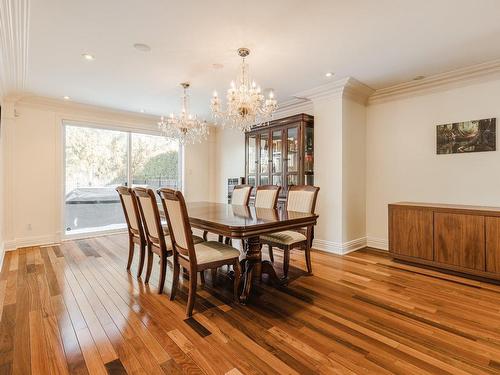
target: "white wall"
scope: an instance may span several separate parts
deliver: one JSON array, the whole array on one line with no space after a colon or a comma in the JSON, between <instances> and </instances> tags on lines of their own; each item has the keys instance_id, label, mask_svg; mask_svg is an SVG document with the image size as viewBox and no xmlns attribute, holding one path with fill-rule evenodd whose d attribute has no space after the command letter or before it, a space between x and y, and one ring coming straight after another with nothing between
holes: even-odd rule
<instances>
[{"instance_id":1,"label":"white wall","mask_svg":"<svg viewBox=\"0 0 500 375\"><path fill-rule=\"evenodd\" d=\"M366 105L347 98L343 99L343 117L342 152L343 158L342 167L342 200L343 204L342 215L343 230L342 235L342 245L349 250L365 245L366 229ZM356 241L350 245L344 245L350 243Z\"/></svg>"},{"instance_id":2,"label":"white wall","mask_svg":"<svg viewBox=\"0 0 500 375\"><path fill-rule=\"evenodd\" d=\"M29 98L15 102L16 117L4 127L2 137L7 146L6 155L6 165L3 176L6 182L3 195L4 209L4 239L7 249L24 246L56 242L60 239L62 223L62 120L69 120L99 124L106 126L118 126L133 130L156 130L155 118L94 107L71 104L65 104L44 100L33 100ZM187 200L209 200L213 184L211 170L214 134L210 142L194 148L187 147L185 153L185 180Z\"/></svg>"},{"instance_id":3,"label":"white wall","mask_svg":"<svg viewBox=\"0 0 500 375\"><path fill-rule=\"evenodd\" d=\"M498 78L488 82L471 84L465 87L457 87L388 102L370 105L367 109L367 170L366 179L367 215L366 219L368 244L381 248L387 248L387 203L401 201L413 201L500 206L500 151L464 154L436 155L436 125L440 124L495 117L500 120L500 82Z\"/></svg>"},{"instance_id":4,"label":"white wall","mask_svg":"<svg viewBox=\"0 0 500 375\"><path fill-rule=\"evenodd\" d=\"M342 242L342 154L343 147L342 140L342 95L314 101L314 173L315 185L320 187L316 210L319 217L318 223L315 229L315 247L325 249L338 247Z\"/></svg>"},{"instance_id":5,"label":"white wall","mask_svg":"<svg viewBox=\"0 0 500 375\"><path fill-rule=\"evenodd\" d=\"M219 127L216 132L215 139L215 161L214 165L215 187L214 201L223 203L227 203L227 179L235 177L245 177L245 135L241 132L233 129Z\"/></svg>"},{"instance_id":6,"label":"white wall","mask_svg":"<svg viewBox=\"0 0 500 375\"><path fill-rule=\"evenodd\" d=\"M215 146L216 130L211 127L209 136L207 140L193 145L186 145L184 151L184 194L187 201L213 201L215 188L214 166L215 158Z\"/></svg>"}]
</instances>

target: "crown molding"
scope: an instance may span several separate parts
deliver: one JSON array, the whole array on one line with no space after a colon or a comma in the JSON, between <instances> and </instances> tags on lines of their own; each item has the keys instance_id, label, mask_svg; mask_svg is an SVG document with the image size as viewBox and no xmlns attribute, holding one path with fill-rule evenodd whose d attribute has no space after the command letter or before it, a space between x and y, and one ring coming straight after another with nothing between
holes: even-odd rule
<instances>
[{"instance_id":1,"label":"crown molding","mask_svg":"<svg viewBox=\"0 0 500 375\"><path fill-rule=\"evenodd\" d=\"M115 121L120 121L124 123L148 125L156 127L159 120L159 116L148 114L105 107L53 98L24 93L24 94L9 95L3 98L3 102L12 104L15 106L22 106L47 110L51 110L57 113L62 117L68 116L70 118L75 115L78 115L93 118L99 117L104 118L109 118ZM217 126L212 123L207 123L212 128Z\"/></svg>"},{"instance_id":2,"label":"crown molding","mask_svg":"<svg viewBox=\"0 0 500 375\"><path fill-rule=\"evenodd\" d=\"M345 97L359 102L365 104L368 98L374 91L372 88L351 77L345 77L314 88L302 91L296 94L295 96L309 99L309 100L313 101L337 97Z\"/></svg>"},{"instance_id":3,"label":"crown molding","mask_svg":"<svg viewBox=\"0 0 500 375\"><path fill-rule=\"evenodd\" d=\"M30 0L0 0L0 35L3 35L0 39L0 97L24 90L26 84L29 34Z\"/></svg>"},{"instance_id":4,"label":"crown molding","mask_svg":"<svg viewBox=\"0 0 500 375\"><path fill-rule=\"evenodd\" d=\"M450 87L463 85L475 81L479 82L496 77L500 78L500 59L474 65L430 76L421 80L407 82L377 90L370 96L368 104L373 104L388 101L420 94L446 89Z\"/></svg>"},{"instance_id":5,"label":"crown molding","mask_svg":"<svg viewBox=\"0 0 500 375\"><path fill-rule=\"evenodd\" d=\"M313 115L313 104L310 99L304 98L295 97L295 98L279 103L278 109L273 113L273 119L281 118L290 116L302 113Z\"/></svg>"}]
</instances>

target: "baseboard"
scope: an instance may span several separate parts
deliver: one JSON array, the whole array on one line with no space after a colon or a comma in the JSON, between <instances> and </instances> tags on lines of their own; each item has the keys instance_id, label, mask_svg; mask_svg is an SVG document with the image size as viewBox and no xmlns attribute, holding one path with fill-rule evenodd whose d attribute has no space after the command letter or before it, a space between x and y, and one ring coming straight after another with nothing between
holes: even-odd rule
<instances>
[{"instance_id":1,"label":"baseboard","mask_svg":"<svg viewBox=\"0 0 500 375\"><path fill-rule=\"evenodd\" d=\"M372 247L377 249L384 250L388 251L389 247L388 241L389 240L380 238L372 237L367 237L367 245L368 247Z\"/></svg>"},{"instance_id":2,"label":"baseboard","mask_svg":"<svg viewBox=\"0 0 500 375\"><path fill-rule=\"evenodd\" d=\"M55 235L47 235L45 236L37 236L24 238L20 238L13 240L5 241L4 246L5 251L9 251L24 247L44 245L56 243L59 242Z\"/></svg>"},{"instance_id":3,"label":"baseboard","mask_svg":"<svg viewBox=\"0 0 500 375\"><path fill-rule=\"evenodd\" d=\"M339 255L345 255L351 252L358 250L367 246L366 236L346 242L342 243L337 242L318 239L313 239L313 248L319 250Z\"/></svg>"}]
</instances>

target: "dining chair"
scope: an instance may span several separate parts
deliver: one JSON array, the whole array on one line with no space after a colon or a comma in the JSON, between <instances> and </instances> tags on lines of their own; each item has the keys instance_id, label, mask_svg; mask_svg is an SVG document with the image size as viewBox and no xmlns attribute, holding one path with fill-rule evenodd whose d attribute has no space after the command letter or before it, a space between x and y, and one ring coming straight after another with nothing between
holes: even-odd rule
<instances>
[{"instance_id":1,"label":"dining chair","mask_svg":"<svg viewBox=\"0 0 500 375\"><path fill-rule=\"evenodd\" d=\"M273 209L277 208L278 197L280 192L281 188L280 186L272 185L261 185L256 188L255 200L254 205L257 208L273 208Z\"/></svg>"},{"instance_id":2,"label":"dining chair","mask_svg":"<svg viewBox=\"0 0 500 375\"><path fill-rule=\"evenodd\" d=\"M273 250L273 246L282 249L284 253L283 266L283 271L284 279L288 277L290 254L290 249L303 249L305 252L306 264L308 273L312 274L312 269L310 251L312 245L313 233L313 225L299 230L290 230L264 235L260 237L261 244L268 245L269 254L271 261L274 261ZM317 196L320 189L317 187L306 185L298 185L289 187L286 205L286 210L291 211L307 213L314 213L316 204Z\"/></svg>"},{"instance_id":3,"label":"dining chair","mask_svg":"<svg viewBox=\"0 0 500 375\"><path fill-rule=\"evenodd\" d=\"M241 184L243 185L238 185L234 187L233 192L231 196L231 205L237 205L248 206L252 189L253 189L253 185ZM206 242L208 238L208 231L203 231L203 238ZM218 239L219 242L223 242L223 236L219 234ZM225 242L228 244L230 243L230 238L228 237Z\"/></svg>"},{"instance_id":4,"label":"dining chair","mask_svg":"<svg viewBox=\"0 0 500 375\"><path fill-rule=\"evenodd\" d=\"M137 277L141 276L144 264L145 251L147 244L141 219L136 196L133 193L132 189L125 186L120 186L115 189L119 195L127 225L129 238L129 251L127 265L127 270L130 270L135 250L135 244L139 245L139 262L138 266Z\"/></svg>"},{"instance_id":5,"label":"dining chair","mask_svg":"<svg viewBox=\"0 0 500 375\"><path fill-rule=\"evenodd\" d=\"M145 283L149 283L151 273L154 253L160 257L160 278L158 286L158 293L162 294L164 286L166 274L167 258L173 254L171 238L169 232L168 227L162 225L157 201L153 190L141 187L137 187L132 189L137 198L138 205L143 222L147 241L148 256ZM199 242L203 242L202 238L194 236L194 241Z\"/></svg>"},{"instance_id":6,"label":"dining chair","mask_svg":"<svg viewBox=\"0 0 500 375\"><path fill-rule=\"evenodd\" d=\"M186 268L189 272L189 288L188 301L186 309L186 316L191 318L196 295L197 277L197 272L202 272L207 269L212 269L226 265L232 265L234 272L234 283L233 287L234 297L237 301L241 273L239 259L239 251L228 245L215 241L196 243L193 239L192 231L184 198L181 192L165 188L160 188L159 192L171 235L173 249L174 263L174 272L170 299L174 300L178 286L180 267Z\"/></svg>"}]
</instances>

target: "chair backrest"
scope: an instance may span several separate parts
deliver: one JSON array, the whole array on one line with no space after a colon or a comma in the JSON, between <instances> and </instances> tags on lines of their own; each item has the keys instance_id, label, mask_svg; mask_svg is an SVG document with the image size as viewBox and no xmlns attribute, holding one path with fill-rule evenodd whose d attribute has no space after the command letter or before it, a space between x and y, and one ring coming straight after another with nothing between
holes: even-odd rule
<instances>
[{"instance_id":1,"label":"chair backrest","mask_svg":"<svg viewBox=\"0 0 500 375\"><path fill-rule=\"evenodd\" d=\"M281 187L274 185L262 185L257 187L255 197L255 204L254 204L256 208L276 208L277 206L278 198Z\"/></svg>"},{"instance_id":2,"label":"chair backrest","mask_svg":"<svg viewBox=\"0 0 500 375\"><path fill-rule=\"evenodd\" d=\"M166 188L162 188L158 190L167 220L172 244L174 251L186 258L191 262L197 263L193 240L191 227L184 198L181 192Z\"/></svg>"},{"instance_id":3,"label":"chair backrest","mask_svg":"<svg viewBox=\"0 0 500 375\"><path fill-rule=\"evenodd\" d=\"M116 188L117 193L118 192L128 227L129 233L143 240L144 240L144 231L140 215L140 213L136 197L133 193L132 189L125 186L120 186Z\"/></svg>"},{"instance_id":4,"label":"chair backrest","mask_svg":"<svg viewBox=\"0 0 500 375\"><path fill-rule=\"evenodd\" d=\"M137 187L132 189L136 197L145 229L147 240L161 247L165 247L165 240L157 203L154 192L153 190L140 187Z\"/></svg>"},{"instance_id":5,"label":"chair backrest","mask_svg":"<svg viewBox=\"0 0 500 375\"><path fill-rule=\"evenodd\" d=\"M287 211L292 211L308 213L314 213L316 204L317 196L320 189L321 188L313 186L307 185L298 185L294 186L291 186L288 191L287 202Z\"/></svg>"},{"instance_id":6,"label":"chair backrest","mask_svg":"<svg viewBox=\"0 0 500 375\"><path fill-rule=\"evenodd\" d=\"M231 199L231 204L236 205L242 205L246 206L249 204L250 194L253 187L252 185L238 185L234 187L234 188Z\"/></svg>"}]
</instances>

